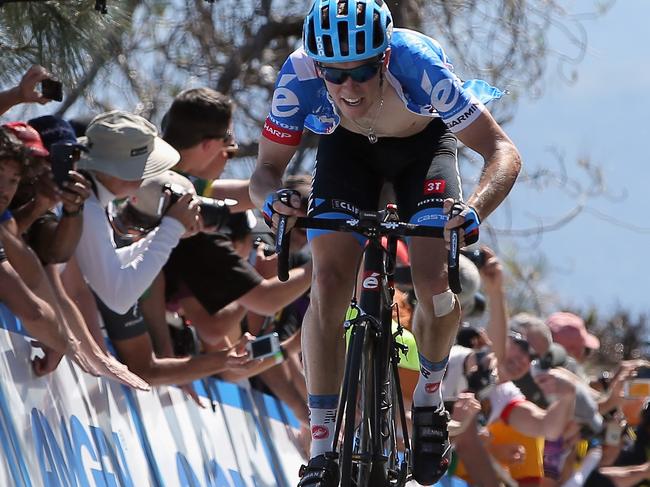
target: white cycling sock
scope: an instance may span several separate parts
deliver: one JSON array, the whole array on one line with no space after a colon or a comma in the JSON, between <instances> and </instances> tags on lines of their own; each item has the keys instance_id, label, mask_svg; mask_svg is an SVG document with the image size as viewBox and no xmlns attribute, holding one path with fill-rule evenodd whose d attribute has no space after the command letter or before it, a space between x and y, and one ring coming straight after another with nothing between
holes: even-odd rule
<instances>
[{"instance_id":1,"label":"white cycling sock","mask_svg":"<svg viewBox=\"0 0 650 487\"><path fill-rule=\"evenodd\" d=\"M418 382L413 395L413 405L416 407L426 407L439 406L442 402L442 395L441 386L448 361L448 357L439 362L431 362L419 353L420 369L420 374Z\"/></svg>"},{"instance_id":2,"label":"white cycling sock","mask_svg":"<svg viewBox=\"0 0 650 487\"><path fill-rule=\"evenodd\" d=\"M308 402L310 413L311 445L310 458L332 451L333 447L333 438L335 429L338 403L338 395L324 396L309 395Z\"/></svg>"}]
</instances>

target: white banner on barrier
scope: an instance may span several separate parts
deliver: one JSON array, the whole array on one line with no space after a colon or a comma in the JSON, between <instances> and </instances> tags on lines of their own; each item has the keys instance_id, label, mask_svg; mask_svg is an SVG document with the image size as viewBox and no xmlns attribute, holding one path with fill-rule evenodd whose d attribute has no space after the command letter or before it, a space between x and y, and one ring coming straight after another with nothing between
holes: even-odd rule
<instances>
[{"instance_id":1,"label":"white banner on barrier","mask_svg":"<svg viewBox=\"0 0 650 487\"><path fill-rule=\"evenodd\" d=\"M303 461L295 442L295 420L280 402L235 385L209 380L196 383L199 394L212 398L214 408L204 396L203 401L209 406L202 409L175 387L161 387L149 392L135 392L115 383L89 376L65 359L54 373L40 379L33 376L29 363L31 348L22 335L0 329L0 446L2 453L0 464L0 485L22 487L266 487L296 486L298 465Z\"/></svg>"}]
</instances>

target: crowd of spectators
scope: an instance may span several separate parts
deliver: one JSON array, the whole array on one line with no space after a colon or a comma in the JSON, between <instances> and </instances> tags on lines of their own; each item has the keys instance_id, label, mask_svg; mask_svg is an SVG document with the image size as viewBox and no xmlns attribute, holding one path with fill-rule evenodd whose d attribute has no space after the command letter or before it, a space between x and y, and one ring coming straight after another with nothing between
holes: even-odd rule
<instances>
[{"instance_id":1,"label":"crowd of spectators","mask_svg":"<svg viewBox=\"0 0 650 487\"><path fill-rule=\"evenodd\" d=\"M191 382L210 376L236 382L245 381L284 400L307 431L309 422L303 366L301 362L301 322L309 301L311 265L305 232L292 232L291 274L286 282L279 282L269 233L257 217L248 193L248 180L219 180L226 164L238 149L233 128L234 104L226 96L205 87L180 92L163 118L161 135L152 123L135 114L116 110L96 115L86 126L51 115L0 125L0 301L19 317L40 351L31 363L37 377L54 371L65 354L89 374L107 377L143 391L158 385L177 385L200 404ZM545 317L524 313L509 317L502 265L493 251L484 246L461 257L463 319L443 383L443 396L452 418L448 429L456 451L450 472L473 485L602 486L632 487L650 479L650 411L643 394L631 391L631 379L650 370L645 360L627 361L593 381L584 365L599 343L578 315L561 311ZM48 103L37 90L38 83L51 75L42 67L33 66L16 87L0 93L0 115L21 103ZM408 331L416 304L407 274L398 284L396 317ZM418 372L417 354L413 343L400 371L407 411ZM253 360L248 351L251 340L277 332L281 351L261 360ZM285 184L302 195L302 210L306 213L310 177L293 176Z\"/></svg>"},{"instance_id":2,"label":"crowd of spectators","mask_svg":"<svg viewBox=\"0 0 650 487\"><path fill-rule=\"evenodd\" d=\"M258 223L248 194L248 180L219 180L226 164L238 149L233 130L233 103L228 97L205 87L179 93L164 117L162 134L149 120L121 110L98 114L86 124L73 124L50 114L24 122L11 122L0 125L0 300L18 317L40 351L31 363L36 376L52 372L65 354L89 374L105 376L142 390L164 384L181 386L201 406L191 382L214 375L229 381L244 381L255 375L257 386L272 392L287 403L304 426L308 423L304 380L300 360L300 310L311 282L311 264L308 254L302 253L286 282L277 280L275 258L269 251L268 229ZM51 75L40 66L33 66L15 87L0 93L0 115L21 103L49 103L38 91L38 84ZM281 348L272 356L256 360L250 356L248 344L259 336L278 333ZM307 198L310 181L307 177L290 182ZM307 242L294 242L297 251Z\"/></svg>"}]
</instances>

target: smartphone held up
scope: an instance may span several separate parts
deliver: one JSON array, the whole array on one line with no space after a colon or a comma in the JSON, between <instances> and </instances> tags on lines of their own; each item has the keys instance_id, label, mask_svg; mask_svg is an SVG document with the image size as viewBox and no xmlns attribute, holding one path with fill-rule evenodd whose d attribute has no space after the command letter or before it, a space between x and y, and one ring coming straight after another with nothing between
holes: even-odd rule
<instances>
[{"instance_id":1,"label":"smartphone held up","mask_svg":"<svg viewBox=\"0 0 650 487\"><path fill-rule=\"evenodd\" d=\"M60 81L50 78L46 78L41 81L41 93L43 97L50 100L59 101L59 102L63 100L63 93L62 84Z\"/></svg>"}]
</instances>

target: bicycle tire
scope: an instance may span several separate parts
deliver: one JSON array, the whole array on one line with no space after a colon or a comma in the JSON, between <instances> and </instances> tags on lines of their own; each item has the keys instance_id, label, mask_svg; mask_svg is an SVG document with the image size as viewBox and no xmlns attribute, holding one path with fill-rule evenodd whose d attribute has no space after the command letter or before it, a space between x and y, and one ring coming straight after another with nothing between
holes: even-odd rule
<instances>
[{"instance_id":1,"label":"bicycle tire","mask_svg":"<svg viewBox=\"0 0 650 487\"><path fill-rule=\"evenodd\" d=\"M375 344L374 339L366 339L364 343L359 383L360 389L358 396L358 407L361 412L362 422L360 421L355 434L355 445L353 456L366 458L367 462L358 461L353 464L353 484L357 487L373 486L371 474L373 466L373 460L372 453L373 449L371 441L372 434L372 427L371 420L374 409L375 394L374 391L373 376Z\"/></svg>"},{"instance_id":2,"label":"bicycle tire","mask_svg":"<svg viewBox=\"0 0 650 487\"><path fill-rule=\"evenodd\" d=\"M347 375L346 379L347 383L346 397L344 397L345 411L344 421L343 442L340 462L341 482L341 487L362 487L353 482L353 458L355 443L357 398L361 374L361 364L364 357L364 348L367 332L367 326L354 326L348 347L347 357L348 363Z\"/></svg>"},{"instance_id":3,"label":"bicycle tire","mask_svg":"<svg viewBox=\"0 0 650 487\"><path fill-rule=\"evenodd\" d=\"M375 455L371 476L371 486L397 486L400 466L397 440L398 428L397 408L398 402L398 388L394 378L395 370L395 365L389 360L387 373L381 386L381 397L379 397L380 431L373 433L381 437L381 449ZM379 454L383 457L381 463L378 458Z\"/></svg>"}]
</instances>

